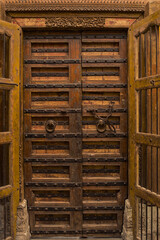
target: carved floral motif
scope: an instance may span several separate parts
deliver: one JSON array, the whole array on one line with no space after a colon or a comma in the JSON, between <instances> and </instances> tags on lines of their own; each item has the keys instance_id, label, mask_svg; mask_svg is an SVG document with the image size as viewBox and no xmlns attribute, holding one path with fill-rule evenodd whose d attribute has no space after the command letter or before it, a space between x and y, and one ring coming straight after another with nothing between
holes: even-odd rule
<instances>
[{"instance_id":1,"label":"carved floral motif","mask_svg":"<svg viewBox=\"0 0 160 240\"><path fill-rule=\"evenodd\" d=\"M46 18L46 25L47 27L62 28L96 28L101 28L105 27L105 18L101 17L67 17L53 17L51 18Z\"/></svg>"}]
</instances>

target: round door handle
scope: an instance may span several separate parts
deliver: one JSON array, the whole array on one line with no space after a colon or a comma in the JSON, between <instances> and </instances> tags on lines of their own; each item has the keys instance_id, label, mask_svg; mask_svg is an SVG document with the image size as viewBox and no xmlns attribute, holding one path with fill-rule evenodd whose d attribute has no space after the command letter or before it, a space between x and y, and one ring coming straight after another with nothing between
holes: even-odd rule
<instances>
[{"instance_id":1,"label":"round door handle","mask_svg":"<svg viewBox=\"0 0 160 240\"><path fill-rule=\"evenodd\" d=\"M104 133L106 130L106 122L102 119L98 120L98 121L96 125L97 131L100 133Z\"/></svg>"},{"instance_id":2,"label":"round door handle","mask_svg":"<svg viewBox=\"0 0 160 240\"><path fill-rule=\"evenodd\" d=\"M53 133L55 130L57 123L53 120L47 120L45 124L45 126L46 132L51 133Z\"/></svg>"}]
</instances>

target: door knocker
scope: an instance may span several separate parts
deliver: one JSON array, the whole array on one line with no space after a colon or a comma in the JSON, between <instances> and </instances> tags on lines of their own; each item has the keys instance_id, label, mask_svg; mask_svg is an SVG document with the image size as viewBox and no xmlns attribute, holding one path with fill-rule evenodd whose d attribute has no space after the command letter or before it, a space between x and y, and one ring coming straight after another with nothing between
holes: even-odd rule
<instances>
[{"instance_id":1,"label":"door knocker","mask_svg":"<svg viewBox=\"0 0 160 240\"><path fill-rule=\"evenodd\" d=\"M48 120L47 122L46 120L45 126L46 132L51 133L53 133L55 130L57 123L53 120Z\"/></svg>"},{"instance_id":2,"label":"door knocker","mask_svg":"<svg viewBox=\"0 0 160 240\"><path fill-rule=\"evenodd\" d=\"M96 124L97 131L101 133L105 132L106 130L106 123L104 119L99 118L99 119Z\"/></svg>"},{"instance_id":3,"label":"door knocker","mask_svg":"<svg viewBox=\"0 0 160 240\"><path fill-rule=\"evenodd\" d=\"M97 115L94 109L89 111L93 114L94 114L94 117L99 120L97 121L96 126L97 130L99 133L103 133L107 130L106 129L107 124L111 132L117 133L116 132L116 130L113 124L114 123L111 123L109 119L112 115L113 110L113 106L114 102L111 102L109 106L109 115L106 117L101 117Z\"/></svg>"}]
</instances>

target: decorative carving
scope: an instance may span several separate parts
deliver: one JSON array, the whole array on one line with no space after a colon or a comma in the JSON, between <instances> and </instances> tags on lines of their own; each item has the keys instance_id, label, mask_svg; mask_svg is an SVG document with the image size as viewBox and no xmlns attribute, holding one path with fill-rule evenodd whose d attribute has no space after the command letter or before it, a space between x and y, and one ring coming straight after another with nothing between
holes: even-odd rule
<instances>
[{"instance_id":1,"label":"decorative carving","mask_svg":"<svg viewBox=\"0 0 160 240\"><path fill-rule=\"evenodd\" d=\"M143 4L149 1L147 0L24 0L6 0L6 3L21 3L26 4L37 3L37 4L41 3L48 4L66 4L120 4L118 3L125 4L129 4L127 3L135 4L140 3L138 4Z\"/></svg>"},{"instance_id":2,"label":"decorative carving","mask_svg":"<svg viewBox=\"0 0 160 240\"><path fill-rule=\"evenodd\" d=\"M17 210L17 216L16 233L16 238L14 239L19 240L30 240L30 236L29 219L27 209L27 204L26 200L23 200L23 202L20 202L18 207Z\"/></svg>"},{"instance_id":3,"label":"decorative carving","mask_svg":"<svg viewBox=\"0 0 160 240\"><path fill-rule=\"evenodd\" d=\"M40 11L81 11L85 12L90 11L90 12L95 11L105 11L109 12L109 11L134 12L143 12L146 4L148 0L94 0L44 0L6 0L5 7L6 11L14 11L18 12L25 11L32 11L30 12Z\"/></svg>"},{"instance_id":4,"label":"decorative carving","mask_svg":"<svg viewBox=\"0 0 160 240\"><path fill-rule=\"evenodd\" d=\"M52 17L50 18L46 18L46 25L47 27L64 28L97 28L101 28L105 27L105 18L101 17L69 17L71 18L65 17Z\"/></svg>"}]
</instances>

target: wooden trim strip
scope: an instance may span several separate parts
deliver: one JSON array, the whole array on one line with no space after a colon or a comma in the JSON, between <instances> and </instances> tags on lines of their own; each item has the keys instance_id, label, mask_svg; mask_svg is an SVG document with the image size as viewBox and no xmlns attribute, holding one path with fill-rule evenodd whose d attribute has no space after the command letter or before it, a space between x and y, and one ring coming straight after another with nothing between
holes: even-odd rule
<instances>
[{"instance_id":1,"label":"wooden trim strip","mask_svg":"<svg viewBox=\"0 0 160 240\"><path fill-rule=\"evenodd\" d=\"M148 202L153 203L151 204L158 206L156 207L160 207L160 195L156 194L157 193L152 192L149 190L139 186L136 186L135 191L136 196L141 198L147 201Z\"/></svg>"},{"instance_id":2,"label":"wooden trim strip","mask_svg":"<svg viewBox=\"0 0 160 240\"><path fill-rule=\"evenodd\" d=\"M0 132L0 144L3 144L8 143L12 141L12 136L11 132Z\"/></svg>"},{"instance_id":3,"label":"wooden trim strip","mask_svg":"<svg viewBox=\"0 0 160 240\"><path fill-rule=\"evenodd\" d=\"M135 135L135 139L136 143L143 144L156 147L160 147L160 135L153 134L143 133L136 133Z\"/></svg>"},{"instance_id":4,"label":"wooden trim strip","mask_svg":"<svg viewBox=\"0 0 160 240\"><path fill-rule=\"evenodd\" d=\"M128 69L129 73L128 86L128 126L129 130L128 135L129 133L128 144L128 159L129 157L128 166L128 171L129 171L128 175L129 179L128 178L129 184L129 199L134 213L132 217L133 225L133 239L136 239L136 227L137 223L136 212L136 201L135 196L136 176L135 166L136 152L136 144L134 138L136 130L136 117L135 119L136 106L135 81L135 43L134 32L132 29L132 25L128 32L128 44L129 42L128 49Z\"/></svg>"},{"instance_id":5,"label":"wooden trim strip","mask_svg":"<svg viewBox=\"0 0 160 240\"><path fill-rule=\"evenodd\" d=\"M15 84L10 84L4 83L6 84L1 83L3 84L0 83L0 89L4 90L2 89L6 90L10 90L14 88L14 87L19 85Z\"/></svg>"},{"instance_id":6,"label":"wooden trim strip","mask_svg":"<svg viewBox=\"0 0 160 240\"><path fill-rule=\"evenodd\" d=\"M7 196L11 195L12 191L12 186L11 185L7 185L7 186L0 187L0 199L2 198L9 197Z\"/></svg>"},{"instance_id":7,"label":"wooden trim strip","mask_svg":"<svg viewBox=\"0 0 160 240\"><path fill-rule=\"evenodd\" d=\"M3 84L8 83L12 83L11 79L9 78L1 78L0 76L0 83L5 83Z\"/></svg>"},{"instance_id":8,"label":"wooden trim strip","mask_svg":"<svg viewBox=\"0 0 160 240\"><path fill-rule=\"evenodd\" d=\"M9 88L7 87L13 88L15 86L19 86L17 84L13 82L10 78L0 78L0 87L1 89L3 85L4 88Z\"/></svg>"},{"instance_id":9,"label":"wooden trim strip","mask_svg":"<svg viewBox=\"0 0 160 240\"><path fill-rule=\"evenodd\" d=\"M160 75L156 75L152 76L146 77L136 79L135 84L136 91L137 90L151 88L153 88L160 87Z\"/></svg>"}]
</instances>

